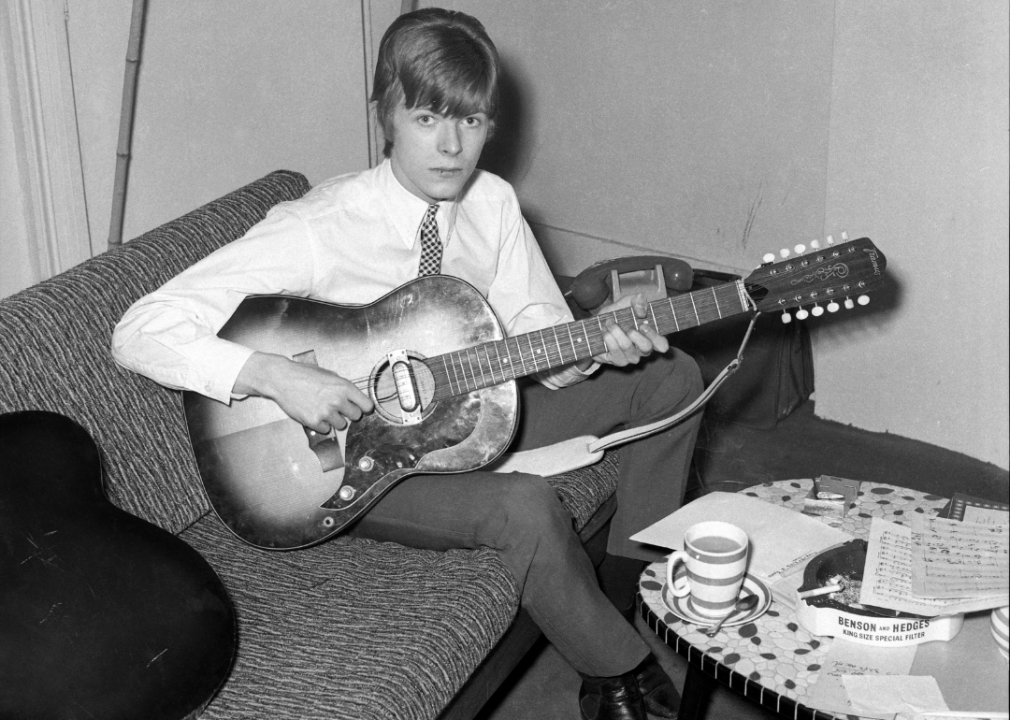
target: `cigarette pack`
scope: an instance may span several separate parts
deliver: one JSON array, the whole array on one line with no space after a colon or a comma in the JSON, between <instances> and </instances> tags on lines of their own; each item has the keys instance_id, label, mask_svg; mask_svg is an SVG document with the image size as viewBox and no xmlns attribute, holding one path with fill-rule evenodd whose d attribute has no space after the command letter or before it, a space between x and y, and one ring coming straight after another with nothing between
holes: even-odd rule
<instances>
[{"instance_id":1,"label":"cigarette pack","mask_svg":"<svg viewBox=\"0 0 1010 720\"><path fill-rule=\"evenodd\" d=\"M813 486L805 499L803 512L809 515L827 517L843 517L854 504L859 491L860 481L826 475L822 475L813 480Z\"/></svg>"}]
</instances>

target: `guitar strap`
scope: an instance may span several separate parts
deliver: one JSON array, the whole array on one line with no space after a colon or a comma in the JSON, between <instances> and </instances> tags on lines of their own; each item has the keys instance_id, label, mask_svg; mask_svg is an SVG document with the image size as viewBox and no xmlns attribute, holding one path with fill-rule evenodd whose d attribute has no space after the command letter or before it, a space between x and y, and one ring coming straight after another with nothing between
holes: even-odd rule
<instances>
[{"instance_id":1,"label":"guitar strap","mask_svg":"<svg viewBox=\"0 0 1010 720\"><path fill-rule=\"evenodd\" d=\"M644 425L624 430L599 438L592 436L582 436L544 447L531 450L505 454L487 469L497 472L520 472L545 476L552 476L575 470L593 464L601 459L605 450L658 433L678 423L695 413L707 403L719 388L742 364L744 351L760 312L754 312L736 356L689 406L669 417Z\"/></svg>"}]
</instances>

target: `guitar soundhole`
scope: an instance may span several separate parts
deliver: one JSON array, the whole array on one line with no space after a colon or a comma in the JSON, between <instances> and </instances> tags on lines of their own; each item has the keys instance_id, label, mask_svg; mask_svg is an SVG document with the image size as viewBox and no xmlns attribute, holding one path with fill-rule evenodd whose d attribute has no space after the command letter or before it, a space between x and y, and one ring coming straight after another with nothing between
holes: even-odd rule
<instances>
[{"instance_id":1,"label":"guitar soundhole","mask_svg":"<svg viewBox=\"0 0 1010 720\"><path fill-rule=\"evenodd\" d=\"M410 364L398 361L391 364L387 358L376 365L370 375L369 388L378 415L388 422L397 425L416 424L428 416L437 404L433 400L435 389L435 379L420 354L406 350L405 355Z\"/></svg>"}]
</instances>

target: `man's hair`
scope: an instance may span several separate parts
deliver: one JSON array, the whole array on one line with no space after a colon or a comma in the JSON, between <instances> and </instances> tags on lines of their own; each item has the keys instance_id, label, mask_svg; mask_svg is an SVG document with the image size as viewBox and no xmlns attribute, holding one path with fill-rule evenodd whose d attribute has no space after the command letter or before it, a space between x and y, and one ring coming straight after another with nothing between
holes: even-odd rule
<instances>
[{"instance_id":1,"label":"man's hair","mask_svg":"<svg viewBox=\"0 0 1010 720\"><path fill-rule=\"evenodd\" d=\"M427 8L399 16L387 29L380 43L371 99L375 104L376 117L385 135L384 155L388 157L395 141L392 125L392 114L401 101L409 109L422 107L447 117L465 117L482 111L488 118L488 138L492 135L498 110L498 86L499 64L497 50L479 21L465 13L437 8Z\"/></svg>"}]
</instances>

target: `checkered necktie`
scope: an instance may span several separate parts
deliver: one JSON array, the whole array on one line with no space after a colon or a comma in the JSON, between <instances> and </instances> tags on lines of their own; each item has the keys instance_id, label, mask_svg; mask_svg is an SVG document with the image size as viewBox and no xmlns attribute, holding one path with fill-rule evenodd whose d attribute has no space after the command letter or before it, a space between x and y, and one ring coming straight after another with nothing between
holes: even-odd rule
<instances>
[{"instance_id":1,"label":"checkered necktie","mask_svg":"<svg viewBox=\"0 0 1010 720\"><path fill-rule=\"evenodd\" d=\"M420 227L422 246L418 277L440 273L442 247L438 233L438 229L435 217L438 208L438 204L431 204L428 208Z\"/></svg>"}]
</instances>

